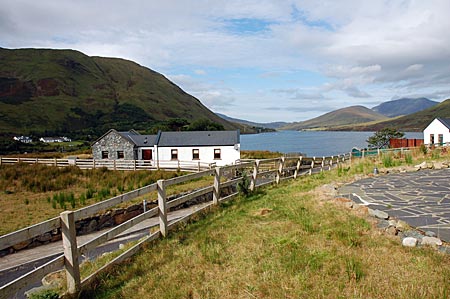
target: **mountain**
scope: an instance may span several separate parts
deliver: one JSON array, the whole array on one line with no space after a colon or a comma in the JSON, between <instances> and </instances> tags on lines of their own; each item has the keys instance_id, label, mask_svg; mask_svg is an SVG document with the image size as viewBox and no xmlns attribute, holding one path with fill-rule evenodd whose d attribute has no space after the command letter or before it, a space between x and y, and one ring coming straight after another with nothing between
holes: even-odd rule
<instances>
[{"instance_id":1,"label":"mountain","mask_svg":"<svg viewBox=\"0 0 450 299\"><path fill-rule=\"evenodd\" d=\"M288 124L287 122L280 122L260 123L244 120L230 117L226 115L218 113L216 113L217 115L226 120L230 122L246 125L247 125L251 127L264 128L275 129L279 128Z\"/></svg>"},{"instance_id":2,"label":"mountain","mask_svg":"<svg viewBox=\"0 0 450 299\"><path fill-rule=\"evenodd\" d=\"M356 124L382 120L388 118L363 106L352 106L333 111L322 115L318 117L305 121L293 123L282 127L281 129L288 130L310 130L314 129L319 130L332 130L334 127L348 125L352 125Z\"/></svg>"},{"instance_id":3,"label":"mountain","mask_svg":"<svg viewBox=\"0 0 450 299\"><path fill-rule=\"evenodd\" d=\"M386 102L372 108L372 110L376 112L389 117L393 117L415 113L431 107L436 105L439 102L432 101L426 98L403 98L399 99Z\"/></svg>"},{"instance_id":4,"label":"mountain","mask_svg":"<svg viewBox=\"0 0 450 299\"><path fill-rule=\"evenodd\" d=\"M363 131L376 131L383 128L388 127L396 128L402 131L411 132L422 131L435 117L450 118L450 99L448 99L430 108L408 115L389 120L374 123L370 124L363 124L356 127L352 126L344 126L339 129L344 130L350 130L348 129Z\"/></svg>"},{"instance_id":5,"label":"mountain","mask_svg":"<svg viewBox=\"0 0 450 299\"><path fill-rule=\"evenodd\" d=\"M153 125L172 119L182 118L191 121L205 119L221 124L227 129L235 129L236 126L221 118L205 107L199 100L185 92L162 75L152 70L131 61L115 58L91 57L73 50L33 49L8 49L0 48L0 134L6 134L68 134L79 131L97 136L102 134L111 128L122 130L134 129L147 130Z\"/></svg>"}]
</instances>

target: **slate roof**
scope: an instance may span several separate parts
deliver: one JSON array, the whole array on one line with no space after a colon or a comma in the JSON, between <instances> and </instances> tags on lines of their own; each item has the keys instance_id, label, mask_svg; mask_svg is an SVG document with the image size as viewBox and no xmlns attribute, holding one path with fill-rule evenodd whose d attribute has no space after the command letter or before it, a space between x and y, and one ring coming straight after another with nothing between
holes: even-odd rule
<instances>
[{"instance_id":1,"label":"slate roof","mask_svg":"<svg viewBox=\"0 0 450 299\"><path fill-rule=\"evenodd\" d=\"M437 118L438 120L448 128L450 129L450 118Z\"/></svg>"},{"instance_id":2,"label":"slate roof","mask_svg":"<svg viewBox=\"0 0 450 299\"><path fill-rule=\"evenodd\" d=\"M159 137L157 141L158 146L162 147L179 146L207 146L234 145L240 143L240 135L239 131L196 131L174 132L160 132L158 135Z\"/></svg>"},{"instance_id":3,"label":"slate roof","mask_svg":"<svg viewBox=\"0 0 450 299\"><path fill-rule=\"evenodd\" d=\"M141 147L149 146L150 147L154 146L156 143L157 135L129 135L128 137L136 146Z\"/></svg>"},{"instance_id":4,"label":"slate roof","mask_svg":"<svg viewBox=\"0 0 450 299\"><path fill-rule=\"evenodd\" d=\"M157 145L161 147L203 146L213 146L234 145L240 143L240 134L239 130L235 131L195 131L173 132L163 132L159 131L157 135L142 135L133 130L119 132L113 129L111 129L96 141L92 144L94 144L112 131L116 132L131 143L138 147L152 146Z\"/></svg>"}]
</instances>

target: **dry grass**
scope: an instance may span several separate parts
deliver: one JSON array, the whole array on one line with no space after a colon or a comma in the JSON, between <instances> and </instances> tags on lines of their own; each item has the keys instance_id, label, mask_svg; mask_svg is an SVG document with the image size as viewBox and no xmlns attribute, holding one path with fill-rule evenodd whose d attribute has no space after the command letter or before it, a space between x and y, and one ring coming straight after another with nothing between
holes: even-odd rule
<instances>
[{"instance_id":1,"label":"dry grass","mask_svg":"<svg viewBox=\"0 0 450 299\"><path fill-rule=\"evenodd\" d=\"M0 190L1 194L0 201L0 235L58 216L63 211L68 209L74 210L112 197L155 182L159 179L165 179L180 175L180 173L159 171L138 171L134 172L112 171L103 168L92 170L82 170L76 167L57 168L52 166L24 164L20 163L13 165L0 165ZM129 203L141 202L143 198L137 198ZM150 195L145 198L156 198L156 194ZM61 196L65 199L60 200Z\"/></svg>"},{"instance_id":2,"label":"dry grass","mask_svg":"<svg viewBox=\"0 0 450 299\"><path fill-rule=\"evenodd\" d=\"M355 165L345 173L336 171L304 178L262 191L247 198L241 198L216 210L211 214L143 251L131 260L99 278L98 283L82 298L448 298L450 291L450 256L425 248L403 248L398 239L382 235L369 220L353 215L343 208L334 204L325 196L312 192L316 187L327 183L348 181L358 172L374 166L365 160L361 166Z\"/></svg>"}]
</instances>

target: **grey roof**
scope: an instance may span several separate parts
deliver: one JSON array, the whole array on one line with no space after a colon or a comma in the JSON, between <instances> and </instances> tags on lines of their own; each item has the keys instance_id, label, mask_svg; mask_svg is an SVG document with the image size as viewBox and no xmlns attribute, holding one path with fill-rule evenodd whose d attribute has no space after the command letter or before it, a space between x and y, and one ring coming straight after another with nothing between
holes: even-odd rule
<instances>
[{"instance_id":1,"label":"grey roof","mask_svg":"<svg viewBox=\"0 0 450 299\"><path fill-rule=\"evenodd\" d=\"M450 118L438 118L440 117L436 118L448 128L450 129Z\"/></svg>"},{"instance_id":2,"label":"grey roof","mask_svg":"<svg viewBox=\"0 0 450 299\"><path fill-rule=\"evenodd\" d=\"M239 131L195 131L173 132L161 132L158 134L159 138L157 141L158 146L164 147L175 146L209 146L230 145L234 145L240 143L240 135Z\"/></svg>"},{"instance_id":3,"label":"grey roof","mask_svg":"<svg viewBox=\"0 0 450 299\"><path fill-rule=\"evenodd\" d=\"M157 135L129 135L128 137L136 146L141 147L150 146L150 147L155 145L157 137Z\"/></svg>"}]
</instances>

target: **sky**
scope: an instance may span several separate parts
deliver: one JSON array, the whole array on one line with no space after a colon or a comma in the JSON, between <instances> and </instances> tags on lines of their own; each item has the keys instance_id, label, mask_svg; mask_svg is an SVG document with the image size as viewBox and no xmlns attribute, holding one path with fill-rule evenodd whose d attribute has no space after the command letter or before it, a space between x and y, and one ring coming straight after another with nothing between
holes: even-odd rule
<instances>
[{"instance_id":1,"label":"sky","mask_svg":"<svg viewBox=\"0 0 450 299\"><path fill-rule=\"evenodd\" d=\"M300 121L312 118L333 110L354 105L363 105L370 108L383 102L404 97L425 97L439 102L450 97L450 0L337 1L299 0L145 0L0 0L0 48L41 48L74 49L91 56L118 57L131 60L162 74L199 100L212 111L233 117L259 122L286 121Z\"/></svg>"}]
</instances>

